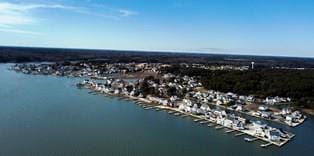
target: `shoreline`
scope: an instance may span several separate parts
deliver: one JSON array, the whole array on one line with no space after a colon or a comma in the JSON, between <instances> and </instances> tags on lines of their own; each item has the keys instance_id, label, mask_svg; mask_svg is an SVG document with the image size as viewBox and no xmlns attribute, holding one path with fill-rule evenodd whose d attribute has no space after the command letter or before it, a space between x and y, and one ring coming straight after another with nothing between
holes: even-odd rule
<instances>
[{"instance_id":1,"label":"shoreline","mask_svg":"<svg viewBox=\"0 0 314 156\"><path fill-rule=\"evenodd\" d=\"M254 135L254 130L246 129L243 130L225 126L223 124L217 123L217 122L207 118L206 117L205 115L197 115L190 113L184 112L176 108L171 107L153 103L153 102L147 99L143 98L139 98L137 97L118 94L103 93L92 88L84 86L83 88L88 89L93 91L91 92L97 93L99 93L94 95L102 95L116 97L120 100L135 101L134 103L138 105L141 105L145 110L149 110L148 107L155 108L159 110L166 110L170 111L168 113L170 114L174 114L175 116L179 116L184 115L185 117L188 116L194 118L194 120L192 121L199 122L199 121L203 123L200 124L209 123L210 123L218 125L221 127L215 129L217 129L226 128L230 130L227 130L231 132L235 131L240 132L246 135L248 135L255 138L245 138L245 141L252 142L250 141L261 140L268 143L264 144L261 144L260 147L266 147L272 145L276 145L277 147L281 147L287 143L295 137L295 134L293 134L289 132L284 131L288 136L289 137L281 142L279 142L271 141L265 138L258 136ZM175 113L179 113L179 115L175 115L177 114ZM230 132L225 132L228 133Z\"/></svg>"}]
</instances>

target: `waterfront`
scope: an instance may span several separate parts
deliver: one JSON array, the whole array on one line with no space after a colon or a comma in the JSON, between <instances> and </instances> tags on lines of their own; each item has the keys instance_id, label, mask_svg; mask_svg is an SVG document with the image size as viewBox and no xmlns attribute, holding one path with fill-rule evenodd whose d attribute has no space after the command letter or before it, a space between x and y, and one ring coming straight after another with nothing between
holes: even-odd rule
<instances>
[{"instance_id":1,"label":"waterfront","mask_svg":"<svg viewBox=\"0 0 314 156\"><path fill-rule=\"evenodd\" d=\"M80 79L49 76L39 76L19 74L8 70L9 65L0 65L0 82L1 86L0 95L0 146L1 148L0 155L183 155L199 155L203 154L212 155L229 155L236 154L250 155L254 153L256 155L294 155L298 154L309 155L314 151L314 138L312 134L314 131L314 120L310 115L305 123L295 128L291 128L277 124L276 127L283 127L297 135L289 143L281 148L273 146L265 148L260 148L260 142L247 143L243 141L243 137L233 137L223 131L208 127L195 122L189 118L182 118L171 115L164 111L145 110L130 101L124 101L117 98L88 94L88 90L78 90L75 85Z\"/></svg>"}]
</instances>

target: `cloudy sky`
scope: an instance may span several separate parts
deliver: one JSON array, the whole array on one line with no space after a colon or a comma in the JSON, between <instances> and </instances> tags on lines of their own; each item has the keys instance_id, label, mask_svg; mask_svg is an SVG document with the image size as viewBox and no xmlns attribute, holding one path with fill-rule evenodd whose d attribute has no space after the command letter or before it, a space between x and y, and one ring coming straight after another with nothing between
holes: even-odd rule
<instances>
[{"instance_id":1,"label":"cloudy sky","mask_svg":"<svg viewBox=\"0 0 314 156\"><path fill-rule=\"evenodd\" d=\"M171 51L201 52L216 53L266 55L296 56L305 57L314 57L314 1L310 0L0 0L0 45L21 46L58 47L70 48L115 49Z\"/></svg>"}]
</instances>

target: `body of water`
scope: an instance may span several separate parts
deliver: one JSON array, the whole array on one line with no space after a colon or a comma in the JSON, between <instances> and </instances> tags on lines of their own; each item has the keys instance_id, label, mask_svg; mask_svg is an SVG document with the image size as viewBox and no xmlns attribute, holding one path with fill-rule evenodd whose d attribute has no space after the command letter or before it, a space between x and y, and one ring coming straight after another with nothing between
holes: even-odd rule
<instances>
[{"instance_id":1,"label":"body of water","mask_svg":"<svg viewBox=\"0 0 314 156\"><path fill-rule=\"evenodd\" d=\"M293 140L281 148L273 146L265 148L260 147L261 142L248 143L243 140L244 136L236 137L232 134L227 134L222 130L218 130L196 123L192 119L173 116L164 111L144 110L132 102L119 100L117 98L88 94L88 90L79 90L75 85L80 79L60 77L27 75L8 70L9 64L0 64L0 155L9 156L72 156L88 155L111 156L181 156L204 155L277 155L312 155L314 151L314 118L310 116L305 123L295 128L291 128L275 124L297 135Z\"/></svg>"}]
</instances>

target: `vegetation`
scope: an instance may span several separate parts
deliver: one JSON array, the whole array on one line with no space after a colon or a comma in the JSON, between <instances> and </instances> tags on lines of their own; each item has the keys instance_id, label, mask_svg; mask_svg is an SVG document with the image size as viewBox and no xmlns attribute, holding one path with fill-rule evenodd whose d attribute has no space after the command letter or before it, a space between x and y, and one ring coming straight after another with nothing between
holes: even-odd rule
<instances>
[{"instance_id":1,"label":"vegetation","mask_svg":"<svg viewBox=\"0 0 314 156\"><path fill-rule=\"evenodd\" d=\"M268 68L277 66L284 67L299 68L297 67L306 68L314 68L314 59L312 58L277 57L263 56L235 55L202 54L194 53L177 53L155 52L134 51L104 50L71 49L52 48L20 47L6 47L0 46L0 63L11 62L11 63L34 62L52 62L75 61L81 60L90 61L94 63L121 63L136 62L143 63L141 62L154 63L168 63L173 64L184 63L191 64L193 63L211 65L223 65L246 66L251 65L251 61L255 61L255 68Z\"/></svg>"},{"instance_id":2,"label":"vegetation","mask_svg":"<svg viewBox=\"0 0 314 156\"><path fill-rule=\"evenodd\" d=\"M303 107L310 108L314 108L314 70L281 70L265 69L245 71L212 71L203 69L189 68L171 67L173 68L165 68L163 72L168 73L168 72L181 75L195 76L199 76L199 79L205 88L210 89L216 90L224 92L233 92L242 95L254 95L264 97L268 96L272 96L291 97L294 101L296 105Z\"/></svg>"}]
</instances>

